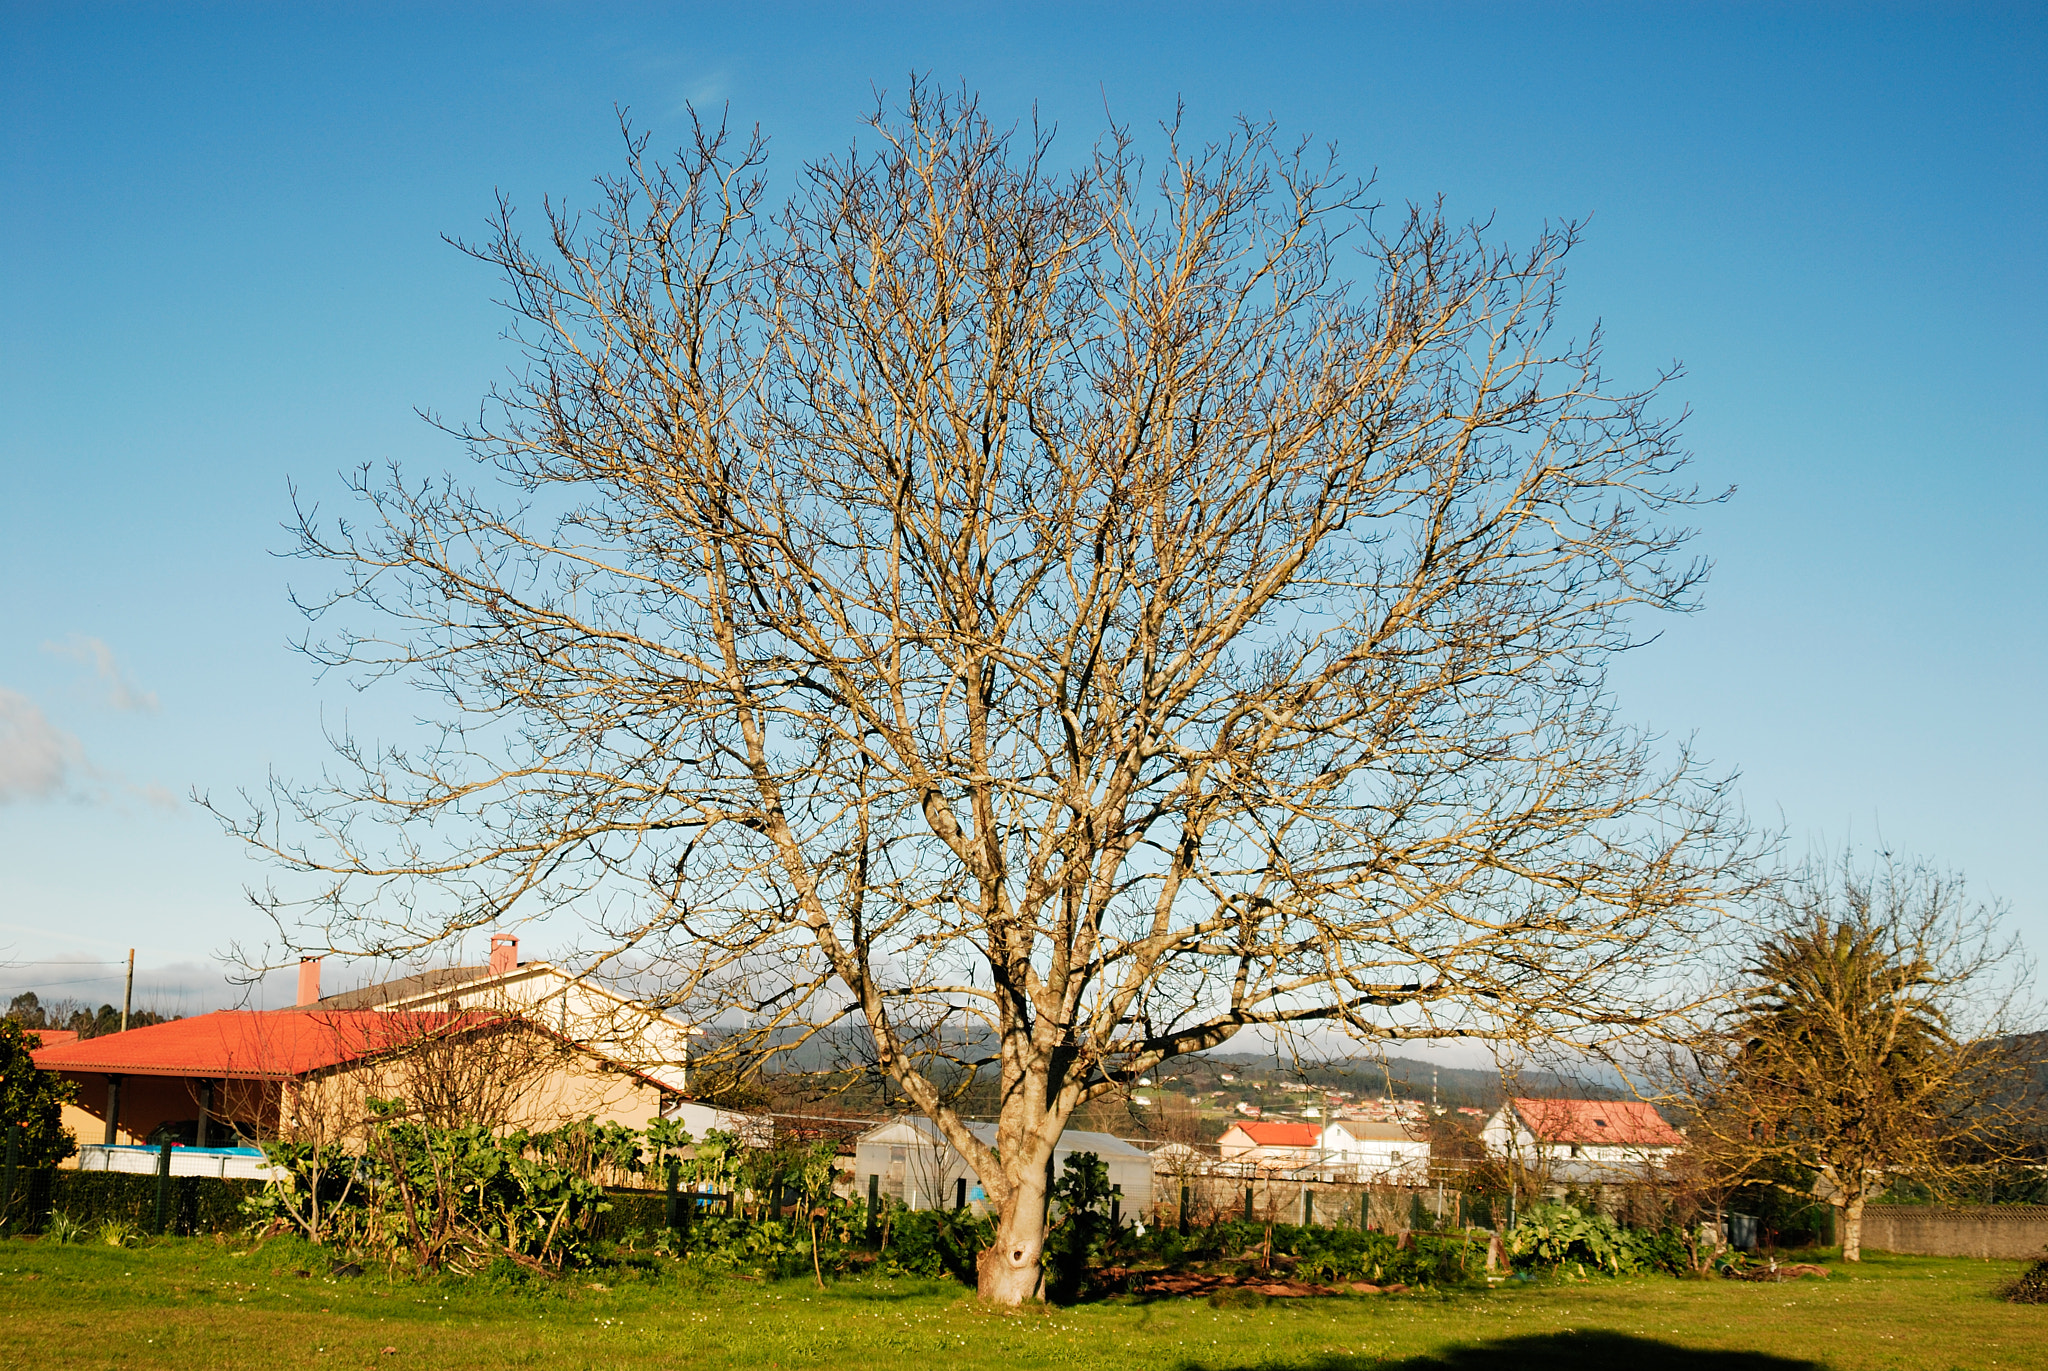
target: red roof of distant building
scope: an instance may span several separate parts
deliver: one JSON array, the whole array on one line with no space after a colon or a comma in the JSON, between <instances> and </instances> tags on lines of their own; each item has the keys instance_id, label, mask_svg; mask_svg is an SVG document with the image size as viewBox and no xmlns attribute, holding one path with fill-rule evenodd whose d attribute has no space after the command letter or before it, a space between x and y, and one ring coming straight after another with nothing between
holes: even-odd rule
<instances>
[{"instance_id":1,"label":"red roof of distant building","mask_svg":"<svg viewBox=\"0 0 2048 1371\"><path fill-rule=\"evenodd\" d=\"M78 1032L69 1030L33 1029L28 1031L36 1036L41 1047L50 1047L73 1042L79 1038Z\"/></svg>"},{"instance_id":2,"label":"red roof of distant building","mask_svg":"<svg viewBox=\"0 0 2048 1371\"><path fill-rule=\"evenodd\" d=\"M1317 1126L1303 1123L1270 1123L1246 1122L1234 1124L1233 1129L1243 1134L1255 1145L1263 1146L1312 1148L1318 1145L1320 1130Z\"/></svg>"},{"instance_id":3,"label":"red roof of distant building","mask_svg":"<svg viewBox=\"0 0 2048 1371\"><path fill-rule=\"evenodd\" d=\"M38 1068L55 1071L209 1078L278 1079L293 1077L395 1049L457 1022L482 1024L492 1016L477 1013L356 1011L224 1011L37 1049L32 1054Z\"/></svg>"},{"instance_id":4,"label":"red roof of distant building","mask_svg":"<svg viewBox=\"0 0 2048 1371\"><path fill-rule=\"evenodd\" d=\"M1510 1101L1517 1115L1538 1139L1548 1142L1634 1146L1682 1146L1685 1138L1669 1126L1651 1105L1641 1102L1516 1098Z\"/></svg>"}]
</instances>

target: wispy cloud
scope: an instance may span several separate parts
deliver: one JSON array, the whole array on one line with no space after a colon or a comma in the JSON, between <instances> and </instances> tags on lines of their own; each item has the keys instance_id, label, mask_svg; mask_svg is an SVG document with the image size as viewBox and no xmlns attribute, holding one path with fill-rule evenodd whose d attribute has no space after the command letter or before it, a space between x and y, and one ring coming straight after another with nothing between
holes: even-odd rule
<instances>
[{"instance_id":1,"label":"wispy cloud","mask_svg":"<svg viewBox=\"0 0 2048 1371\"><path fill-rule=\"evenodd\" d=\"M44 651L91 666L96 677L107 686L108 701L115 709L130 712L155 713L160 709L155 692L141 690L117 662L112 651L102 639L75 633L66 643L46 642L42 644Z\"/></svg>"},{"instance_id":2,"label":"wispy cloud","mask_svg":"<svg viewBox=\"0 0 2048 1371\"><path fill-rule=\"evenodd\" d=\"M180 801L165 787L156 783L137 784L91 763L79 738L55 724L31 698L18 692L0 686L0 807L19 801L65 801L98 804L137 802L162 813L176 812Z\"/></svg>"},{"instance_id":3,"label":"wispy cloud","mask_svg":"<svg viewBox=\"0 0 2048 1371\"><path fill-rule=\"evenodd\" d=\"M714 107L724 103L731 96L732 84L727 72L722 69L695 77L687 82L680 93L680 97L671 110L671 114L680 114L693 107L701 113L714 113Z\"/></svg>"},{"instance_id":4,"label":"wispy cloud","mask_svg":"<svg viewBox=\"0 0 2048 1371\"><path fill-rule=\"evenodd\" d=\"M0 805L24 799L55 799L70 791L75 778L87 769L80 740L50 722L39 707L28 697L0 686Z\"/></svg>"}]
</instances>

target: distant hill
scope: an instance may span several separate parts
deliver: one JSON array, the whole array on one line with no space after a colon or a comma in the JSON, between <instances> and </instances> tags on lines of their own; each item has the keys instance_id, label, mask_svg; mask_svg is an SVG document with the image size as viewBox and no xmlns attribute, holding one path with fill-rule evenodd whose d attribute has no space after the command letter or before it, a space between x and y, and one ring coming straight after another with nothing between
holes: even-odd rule
<instances>
[{"instance_id":1,"label":"distant hill","mask_svg":"<svg viewBox=\"0 0 2048 1371\"><path fill-rule=\"evenodd\" d=\"M1507 1094L1497 1071L1440 1065L1403 1057L1294 1059L1284 1054L1216 1051L1171 1059L1156 1071L1151 1088L1165 1094L1207 1097L1219 1091L1232 1098L1264 1101L1269 1108L1291 1104L1285 1085L1297 1083L1362 1099L1385 1096L1439 1103L1447 1109L1470 1106L1492 1112ZM782 1109L869 1114L893 1112L905 1106L899 1095L860 1064L873 1059L865 1032L848 1028L829 1041L820 1036L775 1061L762 1081ZM1548 1071L1527 1071L1512 1084L1516 1091L1551 1097L1616 1098L1623 1092L1594 1079L1573 1079ZM966 1113L985 1113L997 1107L992 1079L970 1085L959 1103ZM954 1050L966 1054L970 1044L954 1038ZM991 1044L973 1043L974 1055L982 1055Z\"/></svg>"},{"instance_id":2,"label":"distant hill","mask_svg":"<svg viewBox=\"0 0 2048 1371\"><path fill-rule=\"evenodd\" d=\"M1391 1093L1395 1099L1434 1100L1447 1108L1476 1107L1492 1111L1506 1095L1500 1074L1493 1070L1445 1066L1403 1057L1304 1060L1299 1063L1284 1055L1244 1053L1211 1053L1173 1060L1162 1067L1160 1080L1193 1090L1221 1089L1224 1073L1236 1077L1235 1085L1251 1083L1270 1090L1283 1082L1301 1082L1330 1091L1347 1091L1356 1097L1376 1097ZM1527 1071L1518 1076L1512 1088L1534 1095L1615 1098L1621 1093L1610 1086L1587 1080L1572 1080L1548 1071Z\"/></svg>"}]
</instances>

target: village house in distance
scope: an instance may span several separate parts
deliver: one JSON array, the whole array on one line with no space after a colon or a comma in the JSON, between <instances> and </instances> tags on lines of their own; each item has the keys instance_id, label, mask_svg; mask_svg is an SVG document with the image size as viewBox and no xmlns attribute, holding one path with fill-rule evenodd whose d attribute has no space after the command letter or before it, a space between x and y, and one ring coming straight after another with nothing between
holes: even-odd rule
<instances>
[{"instance_id":1,"label":"village house in distance","mask_svg":"<svg viewBox=\"0 0 2048 1371\"><path fill-rule=\"evenodd\" d=\"M1683 1148L1686 1140L1649 1105L1640 1101L1543 1099L1511 1097L1490 1117L1480 1132L1488 1156L1510 1160L1541 1181L1549 1198L1562 1198L1568 1189L1599 1191L1645 1180Z\"/></svg>"}]
</instances>

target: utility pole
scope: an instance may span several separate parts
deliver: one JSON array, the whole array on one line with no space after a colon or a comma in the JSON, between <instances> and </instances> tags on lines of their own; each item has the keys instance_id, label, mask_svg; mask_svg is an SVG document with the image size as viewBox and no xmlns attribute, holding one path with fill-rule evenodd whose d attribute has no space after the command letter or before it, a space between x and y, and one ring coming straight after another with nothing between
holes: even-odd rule
<instances>
[{"instance_id":1,"label":"utility pole","mask_svg":"<svg viewBox=\"0 0 2048 1371\"><path fill-rule=\"evenodd\" d=\"M120 1028L121 1033L128 1030L132 1000L135 954L135 948L128 949L126 978Z\"/></svg>"}]
</instances>

